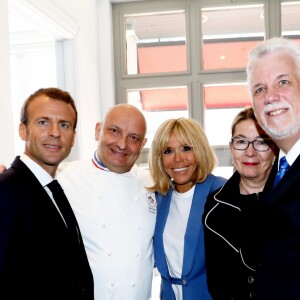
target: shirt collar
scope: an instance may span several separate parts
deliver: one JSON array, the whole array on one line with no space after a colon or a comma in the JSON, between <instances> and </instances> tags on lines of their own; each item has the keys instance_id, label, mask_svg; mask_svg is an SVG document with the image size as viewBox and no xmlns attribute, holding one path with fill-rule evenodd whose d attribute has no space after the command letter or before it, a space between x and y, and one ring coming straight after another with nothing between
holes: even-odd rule
<instances>
[{"instance_id":1,"label":"shirt collar","mask_svg":"<svg viewBox=\"0 0 300 300\"><path fill-rule=\"evenodd\" d=\"M92 161L95 166L96 167L102 170L110 172L110 170L105 166L104 165L99 159L97 155L97 149L94 153L94 155L92 159Z\"/></svg>"},{"instance_id":2,"label":"shirt collar","mask_svg":"<svg viewBox=\"0 0 300 300\"><path fill-rule=\"evenodd\" d=\"M97 153L97 149L94 153L92 160L93 163L96 168L97 166L97 168L108 172L112 172L99 160ZM120 175L129 174L133 176L137 176L137 165L135 164L131 169L131 170L125 173L123 173ZM113 171L112 173L114 173Z\"/></svg>"},{"instance_id":3,"label":"shirt collar","mask_svg":"<svg viewBox=\"0 0 300 300\"><path fill-rule=\"evenodd\" d=\"M300 138L289 151L286 155L281 149L279 153L279 157L278 162L284 156L286 156L286 159L290 166L292 165L299 155L300 153Z\"/></svg>"},{"instance_id":4,"label":"shirt collar","mask_svg":"<svg viewBox=\"0 0 300 300\"><path fill-rule=\"evenodd\" d=\"M20 158L20 159L30 170L35 176L42 186L45 186L50 183L53 179L51 175L46 171L38 164L34 161L27 155L26 154L22 154Z\"/></svg>"}]
</instances>

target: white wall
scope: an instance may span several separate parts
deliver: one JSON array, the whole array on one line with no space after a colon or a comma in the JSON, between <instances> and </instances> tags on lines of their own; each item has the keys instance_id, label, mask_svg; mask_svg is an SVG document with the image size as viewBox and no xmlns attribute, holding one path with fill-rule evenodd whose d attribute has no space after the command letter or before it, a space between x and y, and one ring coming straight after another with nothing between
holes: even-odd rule
<instances>
[{"instance_id":1,"label":"white wall","mask_svg":"<svg viewBox=\"0 0 300 300\"><path fill-rule=\"evenodd\" d=\"M79 115L79 119L76 142L70 159L85 159L90 158L95 149L94 132L95 123L100 120L110 106L115 103L114 94L114 84L112 30L111 4L110 0L50 0L46 2L53 4L72 18L78 24L79 29L74 38L65 42L65 64L68 68L65 80L65 89L69 91L74 96L78 109ZM7 6L8 0L0 0L0 7L0 93L0 162L9 165L15 156L13 140L13 119L11 109L11 99L9 65L8 21ZM21 2L36 3L41 7L44 1L27 0L21 0Z\"/></svg>"},{"instance_id":2,"label":"white wall","mask_svg":"<svg viewBox=\"0 0 300 300\"><path fill-rule=\"evenodd\" d=\"M11 162L14 157L13 121L13 117L10 103L11 103L10 81L9 62L10 53L9 52L9 42L8 25L7 2L2 0L0 3L0 70L0 163L3 163L7 165Z\"/></svg>"},{"instance_id":3,"label":"white wall","mask_svg":"<svg viewBox=\"0 0 300 300\"><path fill-rule=\"evenodd\" d=\"M74 149L77 157L71 156L71 158L90 158L96 146L94 142L94 129L96 122L100 120L110 106L115 103L114 94L113 60L111 6L110 0L63 0L51 0L69 15L79 24L79 30L72 43L74 47L75 73L75 92L74 96L77 104L79 115L79 122L77 132L76 149Z\"/></svg>"}]
</instances>

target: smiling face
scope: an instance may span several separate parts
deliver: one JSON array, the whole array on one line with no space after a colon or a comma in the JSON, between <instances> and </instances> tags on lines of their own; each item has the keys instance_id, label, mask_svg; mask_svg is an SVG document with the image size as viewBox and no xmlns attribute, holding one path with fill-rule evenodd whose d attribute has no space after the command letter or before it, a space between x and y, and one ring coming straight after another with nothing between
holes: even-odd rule
<instances>
[{"instance_id":1,"label":"smiling face","mask_svg":"<svg viewBox=\"0 0 300 300\"><path fill-rule=\"evenodd\" d=\"M281 148L286 152L289 150L300 137L300 77L297 71L297 66L295 61L288 53L277 51L276 53L264 55L255 62L252 67L252 73L251 90L254 109L258 122L267 133L277 144Z\"/></svg>"},{"instance_id":2,"label":"smiling face","mask_svg":"<svg viewBox=\"0 0 300 300\"><path fill-rule=\"evenodd\" d=\"M140 154L146 142L145 136L146 130L146 122L144 117L138 109L130 105L124 104L122 105L117 105L108 112L103 123L97 123L95 133L95 137L98 142L98 146L97 155L101 162L111 171L117 173L124 173L130 171Z\"/></svg>"},{"instance_id":3,"label":"smiling face","mask_svg":"<svg viewBox=\"0 0 300 300\"><path fill-rule=\"evenodd\" d=\"M55 100L44 95L40 95L32 100L27 107L28 119L27 125L21 123L19 127L19 132L20 136L25 142L25 153L51 175L54 177L58 164L68 156L74 143L75 135L74 124L75 126L76 115L74 110L71 105L59 100Z\"/></svg>"},{"instance_id":4,"label":"smiling face","mask_svg":"<svg viewBox=\"0 0 300 300\"><path fill-rule=\"evenodd\" d=\"M182 193L187 191L192 188L194 184L193 179L194 174L197 167L197 163L193 148L189 145L185 144L181 144L177 139L174 133L171 133L168 141L162 154L162 163L164 168L166 172L173 180L175 184L175 188L178 192Z\"/></svg>"},{"instance_id":5,"label":"smiling face","mask_svg":"<svg viewBox=\"0 0 300 300\"><path fill-rule=\"evenodd\" d=\"M233 161L233 165L243 179L244 178L254 180L258 182L265 182L270 171L275 157L271 146L268 151L263 152L259 152L254 149L251 143L246 150L238 150L234 149L232 143L229 144ZM233 137L238 137L242 138L251 142L252 141L258 139L263 139L266 135L256 124L254 120L248 119L239 122L235 126L233 134Z\"/></svg>"}]
</instances>

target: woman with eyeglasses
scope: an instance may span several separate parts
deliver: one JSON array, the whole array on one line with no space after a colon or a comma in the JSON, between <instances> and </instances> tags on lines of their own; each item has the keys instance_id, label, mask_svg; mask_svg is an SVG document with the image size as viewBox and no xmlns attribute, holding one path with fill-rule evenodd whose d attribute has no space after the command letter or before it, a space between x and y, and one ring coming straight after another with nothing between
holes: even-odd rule
<instances>
[{"instance_id":1,"label":"woman with eyeglasses","mask_svg":"<svg viewBox=\"0 0 300 300\"><path fill-rule=\"evenodd\" d=\"M257 123L252 107L243 110L236 116L232 124L232 137L229 143L234 169L234 173L225 185L209 196L205 206L203 217L207 274L208 288L214 300L247 300L252 298L252 290L255 280L257 247L259 240L257 233L260 215L259 200L262 196L263 190L279 150Z\"/></svg>"}]
</instances>

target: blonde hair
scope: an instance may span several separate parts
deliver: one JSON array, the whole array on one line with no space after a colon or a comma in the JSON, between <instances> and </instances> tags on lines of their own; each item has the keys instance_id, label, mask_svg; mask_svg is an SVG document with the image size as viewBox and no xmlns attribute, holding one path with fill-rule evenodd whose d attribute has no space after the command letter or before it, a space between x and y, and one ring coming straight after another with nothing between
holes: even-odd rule
<instances>
[{"instance_id":1,"label":"blonde hair","mask_svg":"<svg viewBox=\"0 0 300 300\"><path fill-rule=\"evenodd\" d=\"M162 163L162 156L170 137L173 132L177 139L182 145L187 144L191 146L194 152L197 163L197 167L195 173L195 182L203 182L216 166L217 160L215 155L209 143L201 124L195 120L188 118L180 118L176 119L169 119L162 123L155 134L149 154L149 163L150 173L154 182L153 186L146 188L150 191L157 191L165 195L170 187L172 186L170 177L165 170Z\"/></svg>"}]
</instances>

